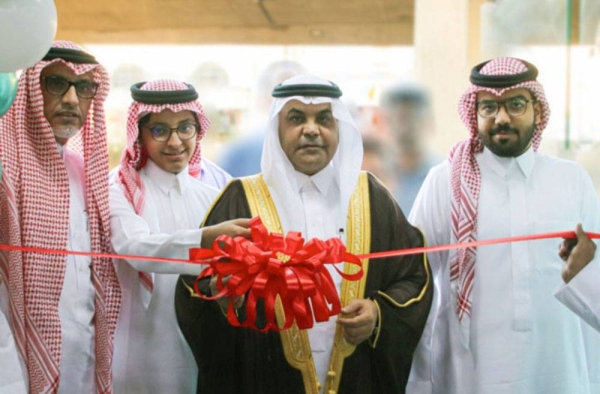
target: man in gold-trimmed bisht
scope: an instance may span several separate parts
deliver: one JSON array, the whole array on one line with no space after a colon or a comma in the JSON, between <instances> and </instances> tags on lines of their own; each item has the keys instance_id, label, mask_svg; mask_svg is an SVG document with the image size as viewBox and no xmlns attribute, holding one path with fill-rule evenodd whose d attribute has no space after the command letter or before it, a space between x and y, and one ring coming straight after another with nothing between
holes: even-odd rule
<instances>
[{"instance_id":1,"label":"man in gold-trimmed bisht","mask_svg":"<svg viewBox=\"0 0 600 394\"><path fill-rule=\"evenodd\" d=\"M318 323L305 331L296 327L278 332L266 332L230 326L219 303L198 298L192 291L195 276L182 276L177 286L175 303L179 325L192 349L199 368L198 393L215 393L403 393L409 375L413 352L420 338L431 304L433 288L428 264L423 253L408 256L363 260L364 275L360 281L346 281L333 269L329 269L343 304L342 313L335 319ZM275 87L259 175L233 181L225 189L207 215L205 226L232 219L259 216L269 231L280 233L299 231L305 239L340 237L350 253L359 254L424 246L422 234L407 222L404 215L386 188L371 174L361 173L362 143L360 135L340 97L342 92L335 84L316 77L304 75L292 78ZM206 295L213 295L214 283L200 281L200 291ZM262 306L259 302L256 326L264 325ZM245 319L244 305L236 311L240 319Z\"/></svg>"}]
</instances>

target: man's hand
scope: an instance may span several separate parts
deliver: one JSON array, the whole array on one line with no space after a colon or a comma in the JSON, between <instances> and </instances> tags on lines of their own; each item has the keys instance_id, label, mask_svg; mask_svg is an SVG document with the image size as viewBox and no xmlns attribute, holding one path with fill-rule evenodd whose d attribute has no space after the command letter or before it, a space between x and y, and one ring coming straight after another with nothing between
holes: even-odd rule
<instances>
[{"instance_id":1,"label":"man's hand","mask_svg":"<svg viewBox=\"0 0 600 394\"><path fill-rule=\"evenodd\" d=\"M587 236L583 230L581 224L578 224L575 231L578 238L564 239L559 249L559 256L565 263L562 269L562 278L565 283L568 283L594 258L596 249L596 244L591 240Z\"/></svg>"},{"instance_id":2,"label":"man's hand","mask_svg":"<svg viewBox=\"0 0 600 394\"><path fill-rule=\"evenodd\" d=\"M211 248L214 241L219 235L227 235L233 238L234 237L241 236L246 238L250 238L250 224L249 226L250 219L235 219L227 221L214 225L205 227L203 230L201 244L201 248Z\"/></svg>"},{"instance_id":3,"label":"man's hand","mask_svg":"<svg viewBox=\"0 0 600 394\"><path fill-rule=\"evenodd\" d=\"M217 295L219 291L217 285L217 276L213 276L210 281L211 296ZM241 295L234 298L233 305L235 309L240 308L243 304L245 299L245 295ZM229 302L229 297L223 297L216 299L217 303L222 307L220 308L227 310ZM230 276L228 276L223 278L222 283L223 287L225 287L229 280Z\"/></svg>"},{"instance_id":4,"label":"man's hand","mask_svg":"<svg viewBox=\"0 0 600 394\"><path fill-rule=\"evenodd\" d=\"M378 316L377 306L374 301L367 299L351 300L348 305L342 308L340 315L338 316L337 323L341 325L343 330L345 341L353 345L357 345L370 337L377 322Z\"/></svg>"}]
</instances>

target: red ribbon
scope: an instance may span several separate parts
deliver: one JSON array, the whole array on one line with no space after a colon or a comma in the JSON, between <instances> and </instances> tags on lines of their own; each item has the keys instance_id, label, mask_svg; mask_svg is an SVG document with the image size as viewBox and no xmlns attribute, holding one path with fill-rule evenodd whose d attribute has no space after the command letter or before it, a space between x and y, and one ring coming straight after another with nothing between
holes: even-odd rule
<instances>
[{"instance_id":1,"label":"red ribbon","mask_svg":"<svg viewBox=\"0 0 600 394\"><path fill-rule=\"evenodd\" d=\"M262 331L288 329L295 321L300 329L313 327L313 319L319 322L326 321L341 311L341 304L334 282L325 265L330 263L344 279L353 281L361 278L363 274L362 263L358 257L348 252L340 239L332 238L325 241L313 239L306 243L299 232L290 232L286 235L268 232L258 216L250 220L251 232L251 240L239 237L234 238L224 235L220 236L214 241L212 249L196 248L190 249L190 260L209 265L197 278L194 285L195 292L203 299L212 300L224 297L229 297L227 317L231 325L239 327L248 327ZM198 286L200 279L216 276L218 293L212 296L206 296L200 293ZM242 322L237 317L234 306L234 297L246 296L245 318ZM264 299L265 327L256 327L257 303L259 299ZM285 315L285 320L282 327L277 323L275 309L277 296L280 297ZM359 269L355 274L345 274L335 264L345 262L356 265ZM225 277L229 277L227 284L223 285Z\"/></svg>"},{"instance_id":2,"label":"red ribbon","mask_svg":"<svg viewBox=\"0 0 600 394\"><path fill-rule=\"evenodd\" d=\"M509 237L486 240L482 240L463 243L432 246L377 252L359 255L355 255L360 259L373 259L406 255L436 252L471 247L475 247L496 244L527 241L556 238L577 238L574 231L559 232L543 233L531 235ZM142 261L148 261L172 263L187 263L202 264L205 262L162 257L156 257L136 255L104 253L88 252L69 250L21 246L6 244L0 244L0 251L15 251L44 254L68 255L120 259ZM591 239L600 239L600 233L586 232L586 236Z\"/></svg>"},{"instance_id":3,"label":"red ribbon","mask_svg":"<svg viewBox=\"0 0 600 394\"><path fill-rule=\"evenodd\" d=\"M339 312L341 305L331 277L323 264L334 264L344 261L357 265L360 269L356 274L346 275L333 265L343 278L357 281L363 274L360 258L372 259L442 251L468 247L556 238L577 238L574 231L556 232L476 241L465 243L414 248L354 255L347 252L340 239L334 238L324 241L314 239L305 244L299 232L289 232L286 237L280 234L269 234L258 217L251 220L252 242L243 238L218 237L212 249L190 248L190 260L155 257L74 251L0 244L0 251L16 251L46 254L71 255L175 263L211 264L200 275L195 283L196 293L198 280L203 277L218 275L218 293L212 297L200 295L204 299L215 299L224 296L233 297L242 295L248 290L245 322L238 322L232 302L229 303L227 316L230 322L235 325L255 328L257 298L264 298L267 324L261 331L287 329L296 318L300 328L312 327L314 314L316 321L324 321ZM284 300L285 322L282 328L275 322L274 309L276 294ZM589 239L600 239L600 233L586 232ZM223 276L232 275L227 285L223 286Z\"/></svg>"}]
</instances>

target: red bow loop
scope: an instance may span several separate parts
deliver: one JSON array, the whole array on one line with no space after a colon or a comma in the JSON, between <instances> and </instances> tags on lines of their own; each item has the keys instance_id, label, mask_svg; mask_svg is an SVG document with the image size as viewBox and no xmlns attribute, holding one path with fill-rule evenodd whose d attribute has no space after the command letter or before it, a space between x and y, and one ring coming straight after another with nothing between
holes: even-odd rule
<instances>
[{"instance_id":1,"label":"red bow loop","mask_svg":"<svg viewBox=\"0 0 600 394\"><path fill-rule=\"evenodd\" d=\"M327 240L312 239L305 244L300 232L290 232L286 235L268 232L258 216L250 220L251 240L240 237L233 238L223 235L216 238L212 249L195 248L190 250L190 260L209 265L198 276L194 288L199 297L208 300L212 300L222 297L230 297L227 313L229 323L238 327L248 327L262 331L288 329L295 322L301 330L312 327L315 321L325 321L340 312L341 305L335 284L324 264L334 264L335 269L346 279L359 280L363 274L361 262L355 255L349 254L339 238L334 238ZM198 284L201 279L215 277L218 294L211 296L200 294ZM233 306L233 297L245 295L245 319L240 321ZM358 271L353 274L344 274L335 264L345 261L358 266ZM264 303L264 326L257 327L257 303L261 298ZM284 321L278 324L276 313L278 297L283 307Z\"/></svg>"}]
</instances>

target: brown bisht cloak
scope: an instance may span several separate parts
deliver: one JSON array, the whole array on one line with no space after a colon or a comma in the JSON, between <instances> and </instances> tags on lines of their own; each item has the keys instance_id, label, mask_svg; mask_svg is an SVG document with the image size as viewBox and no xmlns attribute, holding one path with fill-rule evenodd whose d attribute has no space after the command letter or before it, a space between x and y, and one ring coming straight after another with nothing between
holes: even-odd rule
<instances>
[{"instance_id":1,"label":"brown bisht cloak","mask_svg":"<svg viewBox=\"0 0 600 394\"><path fill-rule=\"evenodd\" d=\"M191 296L191 290L195 277L182 275L176 288L175 303L179 325L193 352L199 368L198 393L246 394L315 393L319 390L306 333L294 326L287 333L271 332L263 333L251 329L231 327L218 303ZM425 254L415 254L410 256L373 259L364 264L367 272L357 298L371 298L377 303L379 311L379 330L369 339L355 347L344 343L338 328L328 375L325 393L331 391L346 394L361 394L404 393L411 366L413 352L421 336L430 308L433 292L433 286ZM361 228L368 234L368 250L360 253L403 249L423 246L422 234L409 224L398 206L384 186L370 174L362 173L362 181L366 210ZM247 180L234 180L223 192L207 215L205 226L236 218L249 218L253 216L250 199L257 198L247 190ZM257 326L264 324L259 303ZM201 292L208 294L208 281L200 285ZM243 307L238 310L240 319L244 318ZM345 292L343 284L341 298L344 305ZM290 346L296 339L301 346ZM349 252L357 253L348 246Z\"/></svg>"}]
</instances>

